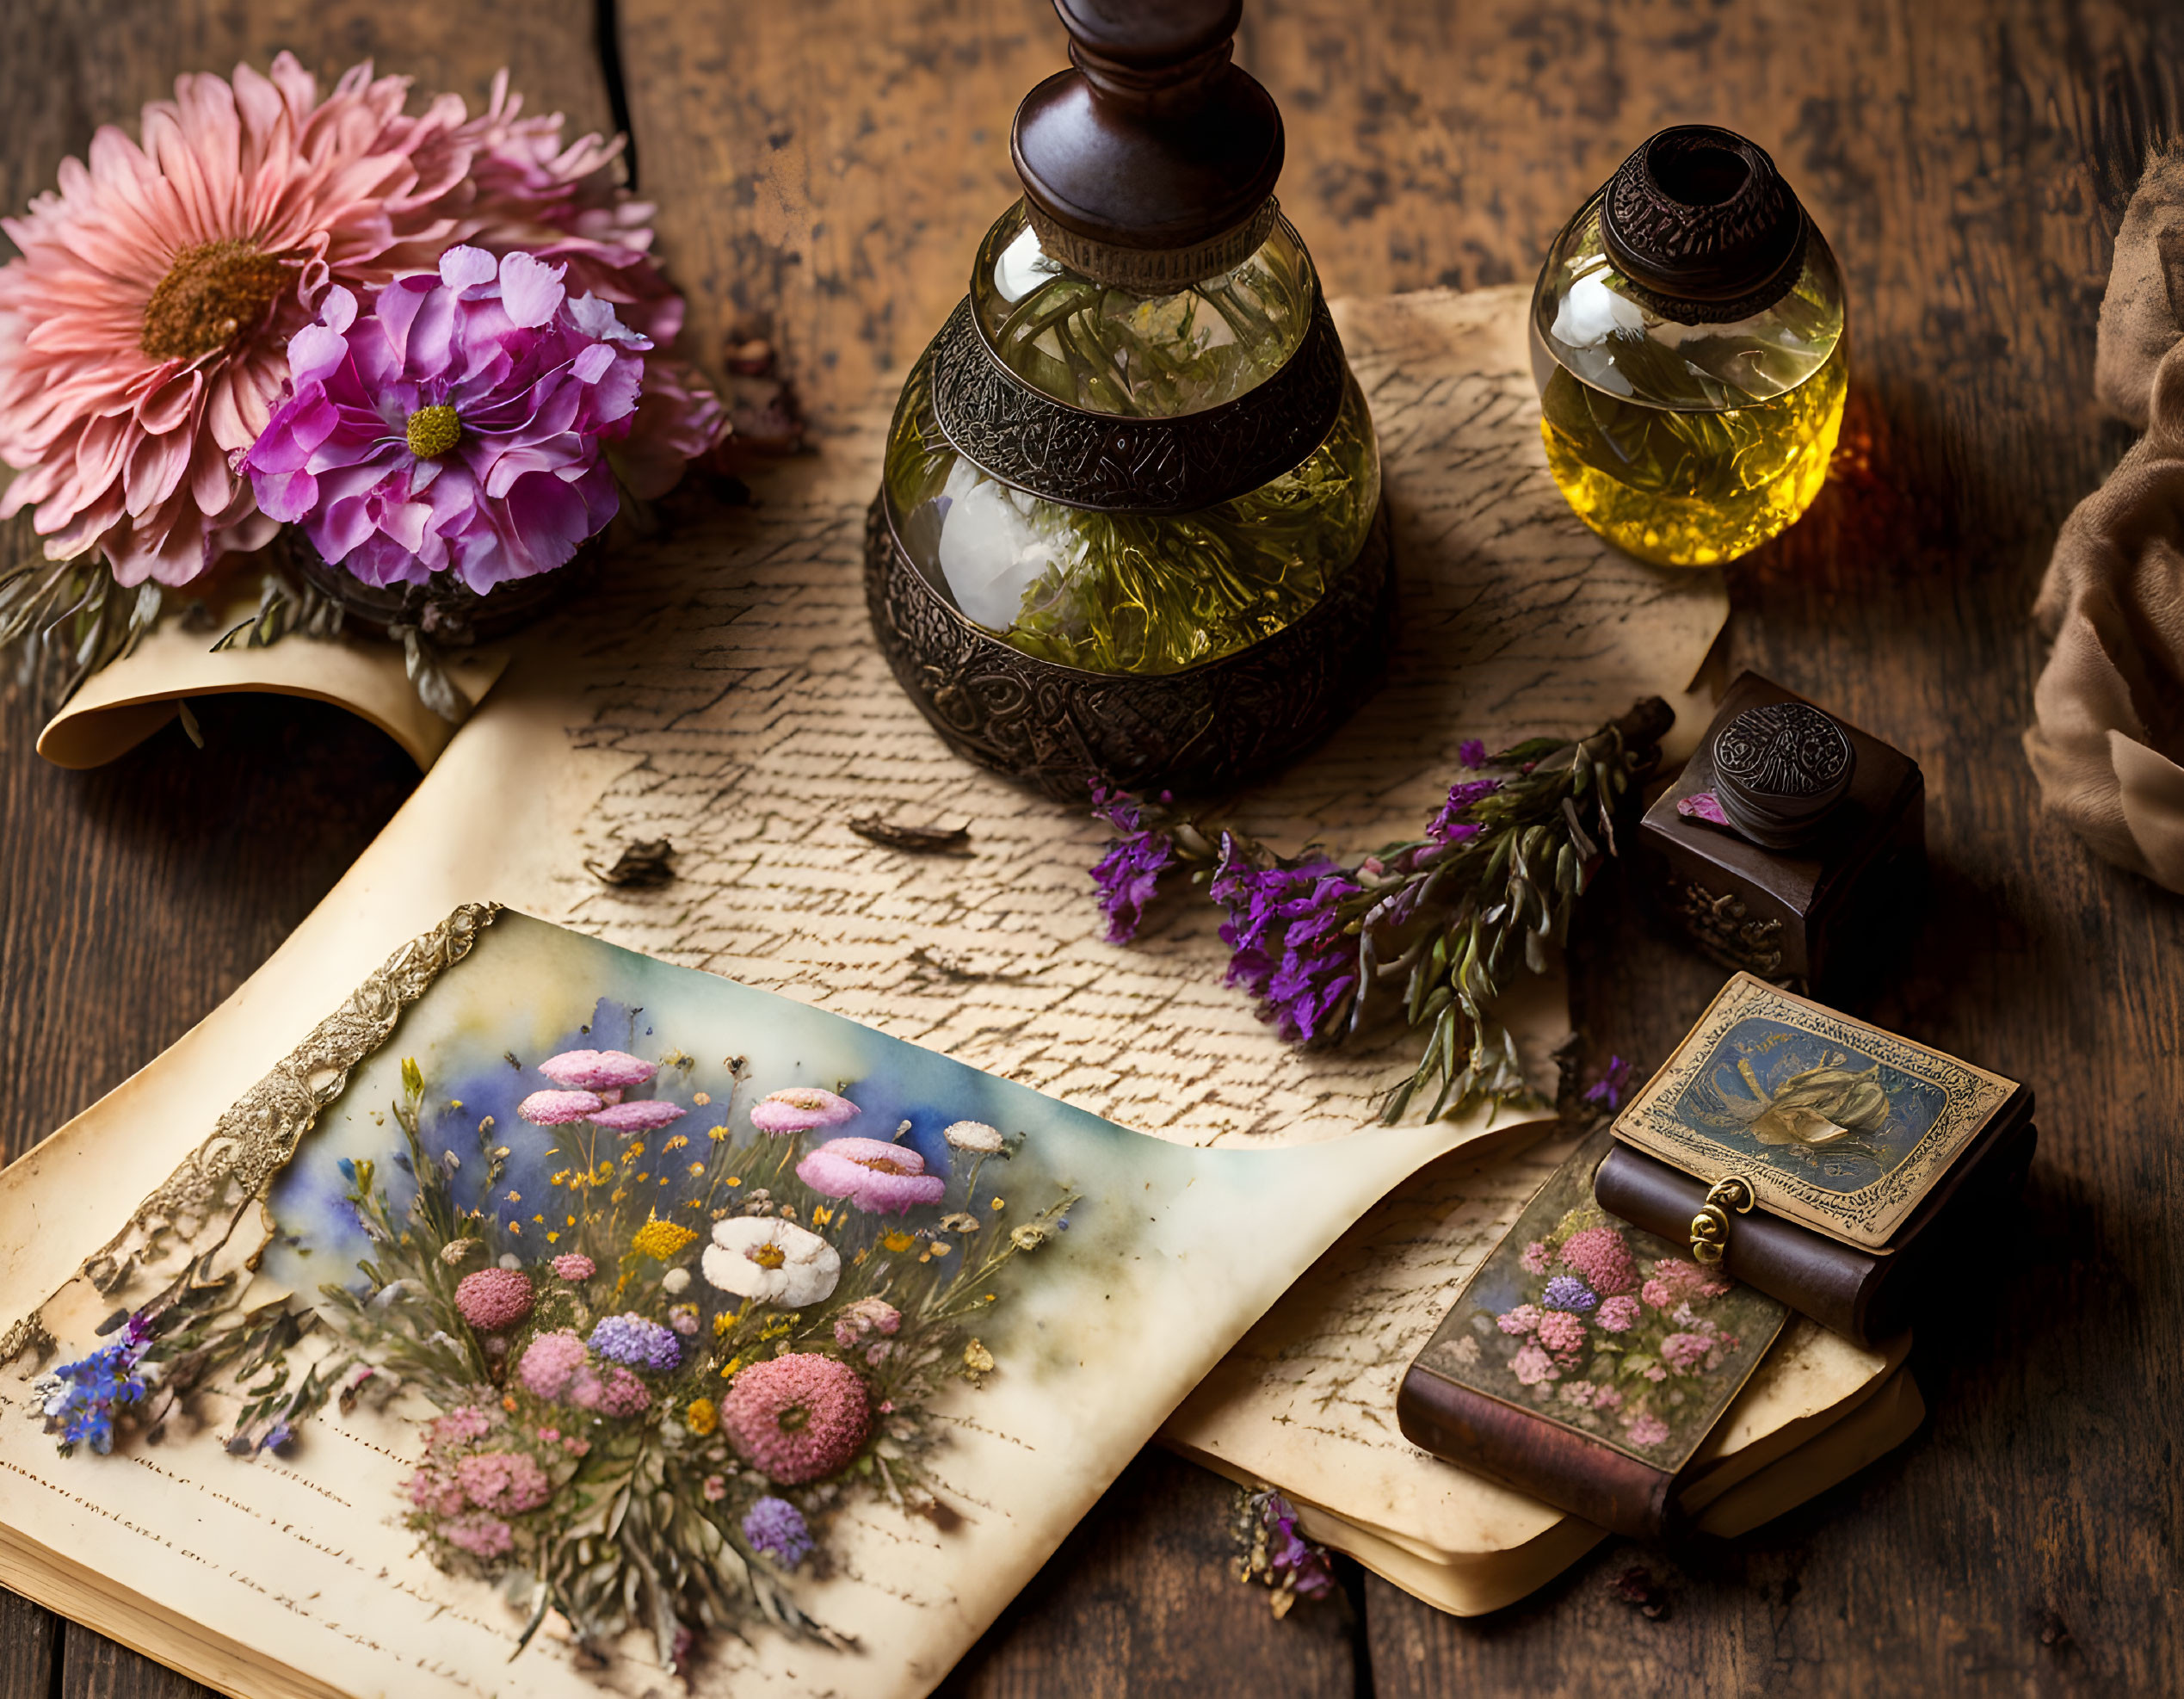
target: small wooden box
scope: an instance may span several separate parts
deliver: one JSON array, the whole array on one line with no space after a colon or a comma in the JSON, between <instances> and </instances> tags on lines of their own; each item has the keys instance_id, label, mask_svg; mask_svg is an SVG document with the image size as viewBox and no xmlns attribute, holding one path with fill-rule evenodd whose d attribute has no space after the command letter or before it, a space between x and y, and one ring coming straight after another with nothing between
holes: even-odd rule
<instances>
[{"instance_id":1,"label":"small wooden box","mask_svg":"<svg viewBox=\"0 0 2184 1699\"><path fill-rule=\"evenodd\" d=\"M1865 985L1901 948L1916 925L1916 897L1924 883L1925 849L1923 777L1916 762L1892 747L1837 720L1856 761L1848 785L1803 842L1789 849L1765 848L1728 825L1678 811L1678 805L1715 792L1717 739L1745 710L1805 700L1749 670L1731 685L1698 749L1677 779L1645 813L1638 833L1640 879L1661 910L1723 966L1835 996Z\"/></svg>"}]
</instances>

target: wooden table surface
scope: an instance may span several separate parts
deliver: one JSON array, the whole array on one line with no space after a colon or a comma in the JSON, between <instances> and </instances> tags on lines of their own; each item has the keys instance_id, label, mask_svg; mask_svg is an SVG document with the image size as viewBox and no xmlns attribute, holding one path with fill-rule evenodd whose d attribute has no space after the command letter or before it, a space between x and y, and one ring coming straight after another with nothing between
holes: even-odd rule
<instances>
[{"instance_id":1,"label":"wooden table surface","mask_svg":"<svg viewBox=\"0 0 2184 1699\"><path fill-rule=\"evenodd\" d=\"M1446 1618L1345 1565L1346 1597L1273 1620L1262 1594L1231 1579L1225 1486L1157 1452L1144 1455L948 1681L951 1694L1410 1695L1465 1692L2180 1692L2179 1634L2184 1318L2177 1116L2184 1095L2184 903L2101 864L2041 814L2018 744L2041 652L2027 611L2058 522L2128 443L2088 401L2095 313L2117 215L2148 140L2167 130L2184 16L2159 0L1251 0L1238 56L1279 97L1289 123L1283 199L1336 294L1527 279L1557 226L1639 139L1665 122L1724 121L1771 149L1836 247L1851 288L1856 354L1845 460L1807 521L1733 571L1732 662L1756 666L1916 755L1926 769L1934 893L1909 969L1869 1010L1879 1021L2036 1084L2043 1140L2026 1208L1934 1294L1915 1361L1934 1416L1903 1451L1734 1547L1609 1544L1532 1600L1477 1622ZM361 57L476 98L504 61L531 100L591 127L626 127L672 274L693 299L688 351L711 363L732 326L766 323L822 431L929 337L962 288L976 237L1012 197L1006 124L1021 91L1063 61L1062 32L1041 0L4 0L0 203L18 208L103 121L128 118L176 73L292 49L324 75ZM12 1079L2 1124L15 1153L154 1055L250 973L362 850L416 780L390 742L336 711L269 700L201 703L202 752L172 729L102 772L57 772L31 754L32 709L16 692L0 739L0 1032ZM1575 990L1592 1053L1659 1060L1719 979L1636 915L1611 879L1576 948ZM123 1649L0 1594L0 1699L199 1691Z\"/></svg>"}]
</instances>

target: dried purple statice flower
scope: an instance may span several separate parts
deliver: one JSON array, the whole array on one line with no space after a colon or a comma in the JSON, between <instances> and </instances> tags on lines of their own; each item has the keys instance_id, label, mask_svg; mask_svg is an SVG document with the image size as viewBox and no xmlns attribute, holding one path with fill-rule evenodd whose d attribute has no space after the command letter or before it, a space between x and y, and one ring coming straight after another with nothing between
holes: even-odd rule
<instances>
[{"instance_id":1,"label":"dried purple statice flower","mask_svg":"<svg viewBox=\"0 0 2184 1699\"><path fill-rule=\"evenodd\" d=\"M1136 936L1146 908L1157 895L1162 875L1177 863L1172 836L1144 824L1143 806L1129 794L1095 785L1092 791L1094 811L1120 834L1109 843L1105 856L1091 869L1100 905L1107 920L1107 941L1117 944L1129 943Z\"/></svg>"},{"instance_id":2,"label":"dried purple statice flower","mask_svg":"<svg viewBox=\"0 0 2184 1699\"><path fill-rule=\"evenodd\" d=\"M1363 890L1356 880L1330 860L1314 860L1296 867L1255 868L1240 859L1241 847L1232 837L1224 834L1225 862L1210 885L1210 894L1230 911L1220 936L1233 953L1225 983L1245 985L1262 1005L1262 1014L1293 1043L1310 1043L1330 1034L1359 985L1355 948L1344 935L1340 904Z\"/></svg>"}]
</instances>

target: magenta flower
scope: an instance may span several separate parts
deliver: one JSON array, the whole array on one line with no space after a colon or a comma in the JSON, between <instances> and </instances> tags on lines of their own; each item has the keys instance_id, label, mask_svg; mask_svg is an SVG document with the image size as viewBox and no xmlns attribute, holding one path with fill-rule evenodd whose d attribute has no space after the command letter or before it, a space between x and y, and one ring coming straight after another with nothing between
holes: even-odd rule
<instances>
[{"instance_id":1,"label":"magenta flower","mask_svg":"<svg viewBox=\"0 0 2184 1699\"><path fill-rule=\"evenodd\" d=\"M1595 1292L1604 1296L1628 1293L1639 1285L1637 1266L1626 1240L1615 1227L1605 1226L1582 1230L1566 1240L1560 1257L1564 1265L1576 1271ZM1588 1307L1579 1304L1564 1307L1580 1308Z\"/></svg>"},{"instance_id":2,"label":"magenta flower","mask_svg":"<svg viewBox=\"0 0 2184 1699\"><path fill-rule=\"evenodd\" d=\"M594 295L569 300L558 269L518 251L496 261L481 248L455 247L442 256L437 274L402 277L381 289L367 314L346 289L330 289L317 322L297 332L287 349L293 389L244 458L262 513L302 527L319 554L371 585L423 582L449 571L475 592L561 567L615 515L620 499L602 442L627 434L644 376L639 354L651 346Z\"/></svg>"},{"instance_id":3,"label":"magenta flower","mask_svg":"<svg viewBox=\"0 0 2184 1699\"><path fill-rule=\"evenodd\" d=\"M1452 787L1443 806L1426 828L1428 837L1447 843L1457 843L1478 835L1483 829L1479 824L1464 818L1471 806L1498 791L1501 787L1498 780L1485 779L1459 782Z\"/></svg>"},{"instance_id":4,"label":"magenta flower","mask_svg":"<svg viewBox=\"0 0 2184 1699\"><path fill-rule=\"evenodd\" d=\"M623 1052L581 1049L560 1053L538 1065L538 1071L558 1085L573 1091L595 1094L606 1103L615 1103L621 1090L648 1083L657 1074L657 1066Z\"/></svg>"},{"instance_id":5,"label":"magenta flower","mask_svg":"<svg viewBox=\"0 0 2184 1699\"><path fill-rule=\"evenodd\" d=\"M925 1174L922 1158L910 1147L866 1138L844 1137L817 1146L803 1158L795 1171L806 1185L828 1196L847 1199L857 1208L870 1214L903 1213L913 1206L937 1202L947 1190L944 1177Z\"/></svg>"},{"instance_id":6,"label":"magenta flower","mask_svg":"<svg viewBox=\"0 0 2184 1699\"><path fill-rule=\"evenodd\" d=\"M805 1086L787 1088L770 1093L752 1108L750 1117L753 1128L769 1135L780 1136L845 1124L861 1112L853 1102L823 1087Z\"/></svg>"},{"instance_id":7,"label":"magenta flower","mask_svg":"<svg viewBox=\"0 0 2184 1699\"><path fill-rule=\"evenodd\" d=\"M598 1109L588 1116L595 1126L625 1135L661 1128L681 1118L687 1112L680 1107L660 1099L620 1103Z\"/></svg>"},{"instance_id":8,"label":"magenta flower","mask_svg":"<svg viewBox=\"0 0 2184 1699\"><path fill-rule=\"evenodd\" d=\"M871 1427L868 1396L856 1373L834 1358L816 1353L793 1352L753 1364L738 1374L719 1403L720 1426L746 1460L774 1481L794 1486L834 1473L854 1460Z\"/></svg>"},{"instance_id":9,"label":"magenta flower","mask_svg":"<svg viewBox=\"0 0 2184 1699\"><path fill-rule=\"evenodd\" d=\"M1602 1301L1595 1319L1603 1331L1612 1333L1628 1331L1641 1318L1642 1311L1638 1299L1627 1294L1611 1296Z\"/></svg>"},{"instance_id":10,"label":"magenta flower","mask_svg":"<svg viewBox=\"0 0 2184 1699\"><path fill-rule=\"evenodd\" d=\"M517 1112L521 1118L536 1125L561 1125L586 1118L603 1108L602 1098L589 1090L546 1090L529 1094L518 1103Z\"/></svg>"},{"instance_id":11,"label":"magenta flower","mask_svg":"<svg viewBox=\"0 0 2184 1699\"><path fill-rule=\"evenodd\" d=\"M506 1555L512 1548L512 1533L507 1523L495 1517L482 1515L468 1517L447 1524L441 1531L447 1541L483 1561Z\"/></svg>"},{"instance_id":12,"label":"magenta flower","mask_svg":"<svg viewBox=\"0 0 2184 1699\"><path fill-rule=\"evenodd\" d=\"M470 1325L483 1332L500 1332L518 1324L530 1313L534 1301L528 1277L517 1270L492 1268L468 1275L458 1284L454 1296L457 1308Z\"/></svg>"},{"instance_id":13,"label":"magenta flower","mask_svg":"<svg viewBox=\"0 0 2184 1699\"><path fill-rule=\"evenodd\" d=\"M1489 763L1489 754L1482 740L1473 738L1463 740L1459 744L1459 757L1460 765L1475 771L1484 767Z\"/></svg>"},{"instance_id":14,"label":"magenta flower","mask_svg":"<svg viewBox=\"0 0 2184 1699\"><path fill-rule=\"evenodd\" d=\"M1572 1362L1583 1347L1586 1336L1583 1322L1576 1315L1559 1310L1543 1313L1536 1331L1538 1344L1565 1362Z\"/></svg>"}]
</instances>

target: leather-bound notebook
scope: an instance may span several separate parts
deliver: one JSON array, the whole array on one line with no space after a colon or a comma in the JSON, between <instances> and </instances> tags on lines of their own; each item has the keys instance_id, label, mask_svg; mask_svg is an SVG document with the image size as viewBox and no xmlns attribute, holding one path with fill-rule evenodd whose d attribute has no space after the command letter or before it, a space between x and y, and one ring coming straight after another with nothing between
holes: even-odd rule
<instances>
[{"instance_id":1,"label":"leather-bound notebook","mask_svg":"<svg viewBox=\"0 0 2184 1699\"><path fill-rule=\"evenodd\" d=\"M1618 1146L1597 1173L1595 1201L1611 1214L1684 1245L1685 1251L1862 1345L1892 1335L1906 1325L1926 1271L2009 1202L2021 1185L2037 1141L2030 1088L1785 992L1748 973L1733 977L1662 1071L1635 1097L1614 1125Z\"/></svg>"},{"instance_id":2,"label":"leather-bound notebook","mask_svg":"<svg viewBox=\"0 0 2184 1699\"><path fill-rule=\"evenodd\" d=\"M1404 1376L1396 1406L1405 1437L1437 1455L1614 1532L1649 1535L1675 1519L1679 1480L1786 1323L1786 1307L1694 1262L1674 1245L1610 1218L1593 1200L1595 1174L1611 1146L1606 1132L1588 1139L1548 1180L1465 1285L1435 1333Z\"/></svg>"}]
</instances>

